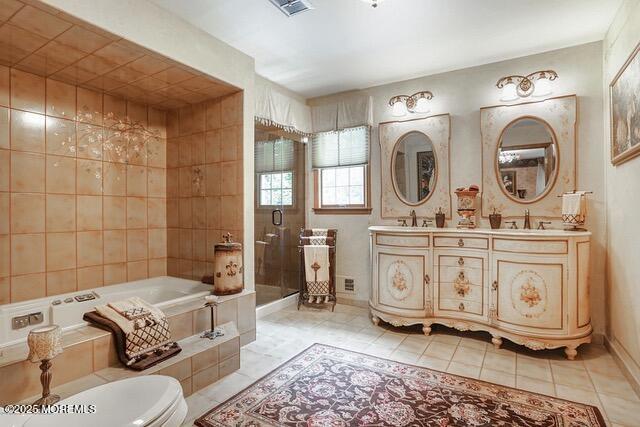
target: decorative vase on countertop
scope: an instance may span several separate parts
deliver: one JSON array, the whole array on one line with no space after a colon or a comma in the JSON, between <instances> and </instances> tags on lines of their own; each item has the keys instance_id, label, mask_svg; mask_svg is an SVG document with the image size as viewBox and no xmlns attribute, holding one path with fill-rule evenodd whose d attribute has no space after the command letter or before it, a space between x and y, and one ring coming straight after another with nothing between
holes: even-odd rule
<instances>
[{"instance_id":1,"label":"decorative vase on countertop","mask_svg":"<svg viewBox=\"0 0 640 427\"><path fill-rule=\"evenodd\" d=\"M215 245L214 260L214 295L228 295L242 292L243 288L243 265L242 246L240 243L231 241L233 236L227 232L223 237L224 241Z\"/></svg>"},{"instance_id":2,"label":"decorative vase on countertop","mask_svg":"<svg viewBox=\"0 0 640 427\"><path fill-rule=\"evenodd\" d=\"M493 213L489 215L489 218L491 229L499 229L501 225L501 223L502 217L500 213L497 213L496 209L494 207L493 212Z\"/></svg>"},{"instance_id":3,"label":"decorative vase on countertop","mask_svg":"<svg viewBox=\"0 0 640 427\"><path fill-rule=\"evenodd\" d=\"M436 227L439 228L444 228L445 224L445 215L442 211L442 208L440 207L439 206L438 211L435 215L436 223Z\"/></svg>"},{"instance_id":4,"label":"decorative vase on countertop","mask_svg":"<svg viewBox=\"0 0 640 427\"><path fill-rule=\"evenodd\" d=\"M476 219L475 214L477 207L477 195L479 191L479 187L476 185L472 185L467 188L461 187L456 189L455 193L458 198L458 207L457 211L460 217L461 217L457 225L457 228L463 228L472 229L476 228Z\"/></svg>"}]
</instances>

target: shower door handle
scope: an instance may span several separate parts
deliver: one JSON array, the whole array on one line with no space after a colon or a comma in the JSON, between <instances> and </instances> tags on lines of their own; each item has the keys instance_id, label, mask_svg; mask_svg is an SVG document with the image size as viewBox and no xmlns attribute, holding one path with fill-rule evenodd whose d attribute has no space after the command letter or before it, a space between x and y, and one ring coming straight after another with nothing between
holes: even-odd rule
<instances>
[{"instance_id":1,"label":"shower door handle","mask_svg":"<svg viewBox=\"0 0 640 427\"><path fill-rule=\"evenodd\" d=\"M275 226L282 226L283 214L282 210L278 209L272 211L272 224Z\"/></svg>"}]
</instances>

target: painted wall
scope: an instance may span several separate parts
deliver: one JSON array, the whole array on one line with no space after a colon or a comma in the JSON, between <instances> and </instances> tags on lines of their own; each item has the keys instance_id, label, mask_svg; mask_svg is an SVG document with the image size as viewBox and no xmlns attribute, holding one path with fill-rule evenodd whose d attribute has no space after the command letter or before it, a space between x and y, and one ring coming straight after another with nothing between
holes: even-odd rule
<instances>
[{"instance_id":1,"label":"painted wall","mask_svg":"<svg viewBox=\"0 0 640 427\"><path fill-rule=\"evenodd\" d=\"M620 357L637 382L640 382L640 294L638 290L640 268L638 261L638 238L640 234L640 224L635 218L638 207L638 199L637 195L640 190L640 158L636 158L615 167L610 164L610 128L609 105L605 101L604 122L605 143L602 154L603 165L605 172L607 196L607 259L608 335L612 348ZM624 3L611 26L604 41L604 98L608 99L609 85L629 56L640 41L640 1L632 0Z\"/></svg>"},{"instance_id":2,"label":"painted wall","mask_svg":"<svg viewBox=\"0 0 640 427\"><path fill-rule=\"evenodd\" d=\"M603 129L602 120L602 44L598 42L550 52L366 89L356 93L373 96L374 102L371 160L372 216L337 216L309 214L309 225L313 227L338 227L338 275L353 277L356 283L356 296L342 293L342 297L366 301L369 295L368 226L375 224L395 224L393 220L383 221L380 217L380 152L377 129L379 122L394 120L387 102L393 95L414 93L420 90L431 90L434 96L430 115L450 112L452 120L451 151L451 189L472 184L481 184L480 107L505 104L499 100L501 94L495 85L500 77L511 74L521 74L549 68L556 70L560 77L555 83L554 95L577 94L579 114L577 174L579 188L595 192L590 199L587 226L593 233L591 261L592 305L593 322L596 333L603 333L605 325L604 298L605 215L604 208L604 166L602 162ZM355 95L351 92L308 100L312 106ZM313 188L308 184L308 204L312 206ZM536 213L534 208L532 215L534 222ZM413 114L410 118L421 117Z\"/></svg>"},{"instance_id":3,"label":"painted wall","mask_svg":"<svg viewBox=\"0 0 640 427\"><path fill-rule=\"evenodd\" d=\"M253 171L254 119L255 101L254 96L255 68L253 58L243 53L189 24L177 16L146 0L42 0L43 3L63 11L72 16L86 21L131 41L235 86L243 90L243 155L244 161L243 206L251 206L253 202ZM245 288L254 289L253 274L254 250L252 244L244 247ZM244 242L254 242L253 229L253 209L247 209L243 219Z\"/></svg>"}]
</instances>

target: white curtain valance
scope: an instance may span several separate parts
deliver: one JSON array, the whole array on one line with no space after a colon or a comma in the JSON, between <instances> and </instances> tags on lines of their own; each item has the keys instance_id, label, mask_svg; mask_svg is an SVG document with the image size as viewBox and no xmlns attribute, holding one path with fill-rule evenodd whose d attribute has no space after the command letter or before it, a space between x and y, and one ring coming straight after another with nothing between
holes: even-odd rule
<instances>
[{"instance_id":1,"label":"white curtain valance","mask_svg":"<svg viewBox=\"0 0 640 427\"><path fill-rule=\"evenodd\" d=\"M311 134L312 130L311 110L304 102L287 95L275 84L263 78L256 76L255 96L256 104L255 116L257 121L268 125L272 125L286 130L292 132L303 134Z\"/></svg>"},{"instance_id":2,"label":"white curtain valance","mask_svg":"<svg viewBox=\"0 0 640 427\"><path fill-rule=\"evenodd\" d=\"M311 107L311 112L313 127L313 133L332 131L361 126L369 126L373 125L372 97L368 96L357 96L348 98L331 103L314 106Z\"/></svg>"}]
</instances>

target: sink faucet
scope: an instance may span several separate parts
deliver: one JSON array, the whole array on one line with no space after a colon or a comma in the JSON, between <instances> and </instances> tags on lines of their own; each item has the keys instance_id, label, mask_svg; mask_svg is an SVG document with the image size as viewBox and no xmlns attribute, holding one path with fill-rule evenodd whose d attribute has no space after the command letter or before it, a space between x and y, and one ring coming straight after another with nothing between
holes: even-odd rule
<instances>
[{"instance_id":1,"label":"sink faucet","mask_svg":"<svg viewBox=\"0 0 640 427\"><path fill-rule=\"evenodd\" d=\"M413 227L417 227L417 218L415 210L411 210L410 212L411 222L411 226Z\"/></svg>"},{"instance_id":2,"label":"sink faucet","mask_svg":"<svg viewBox=\"0 0 640 427\"><path fill-rule=\"evenodd\" d=\"M527 229L527 230L531 229L530 217L530 213L529 209L525 209L524 215L525 214L524 218L524 222L523 229Z\"/></svg>"},{"instance_id":3,"label":"sink faucet","mask_svg":"<svg viewBox=\"0 0 640 427\"><path fill-rule=\"evenodd\" d=\"M507 221L504 223L509 224L511 224L512 225L508 228L511 229L518 229L517 222L515 221Z\"/></svg>"}]
</instances>

